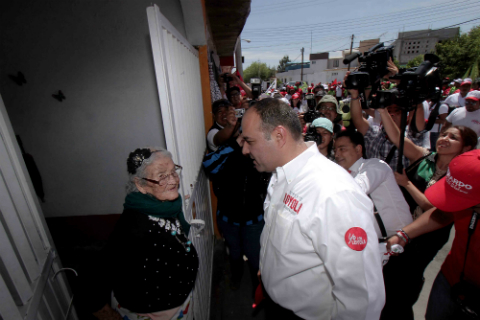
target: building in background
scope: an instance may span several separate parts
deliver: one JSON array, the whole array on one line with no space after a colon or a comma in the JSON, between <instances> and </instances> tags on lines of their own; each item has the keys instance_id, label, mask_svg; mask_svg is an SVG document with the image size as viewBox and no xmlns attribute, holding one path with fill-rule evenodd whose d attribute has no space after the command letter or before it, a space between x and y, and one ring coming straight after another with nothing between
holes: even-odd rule
<instances>
[{"instance_id":1,"label":"building in background","mask_svg":"<svg viewBox=\"0 0 480 320\"><path fill-rule=\"evenodd\" d=\"M394 57L398 60L401 65L405 65L411 60L419 55L423 55L432 52L435 48L436 43L453 38L459 34L461 28L457 27L458 28L451 28L435 30L428 29L404 32L399 32L397 40L392 44L395 45L394 52Z\"/></svg>"}]
</instances>

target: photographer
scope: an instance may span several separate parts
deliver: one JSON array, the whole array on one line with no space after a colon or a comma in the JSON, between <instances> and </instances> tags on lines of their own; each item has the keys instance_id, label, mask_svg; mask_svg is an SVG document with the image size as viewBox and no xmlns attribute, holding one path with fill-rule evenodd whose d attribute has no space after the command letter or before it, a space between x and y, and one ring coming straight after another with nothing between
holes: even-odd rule
<instances>
[{"instance_id":1,"label":"photographer","mask_svg":"<svg viewBox=\"0 0 480 320\"><path fill-rule=\"evenodd\" d=\"M219 81L220 86L222 89L224 84L228 85L225 92L229 101L237 108L236 104L229 96L229 89L237 87L238 93L240 93L240 88L244 90L248 98L253 99L252 91L249 86L248 86L241 80L240 80L238 76L232 73L225 73L220 76Z\"/></svg>"},{"instance_id":2,"label":"photographer","mask_svg":"<svg viewBox=\"0 0 480 320\"><path fill-rule=\"evenodd\" d=\"M387 135L383 127L370 126L370 124L363 116L358 90L352 89L348 89L351 96L350 108L352 120L358 131L364 135L365 141L365 151L367 158L377 158L386 162L395 171L398 164L398 150ZM419 103L416 108L416 112L410 112L408 122L415 121L416 127L418 131L422 131L425 126L424 113L423 104ZM400 129L402 110L398 105L389 105L386 109L391 116L396 126ZM417 145L422 145L424 138L422 133L413 133L409 126L406 136ZM390 74L395 73L397 69L393 63L394 62L388 61ZM409 165L408 160L404 156L403 161L406 168ZM346 80L350 72L347 72L345 79ZM415 119L412 116L416 113Z\"/></svg>"},{"instance_id":3,"label":"photographer","mask_svg":"<svg viewBox=\"0 0 480 320\"><path fill-rule=\"evenodd\" d=\"M426 191L426 197L434 207L426 212L419 218L388 240L387 246L398 244L404 246L407 252L411 240L415 243L417 237L423 234L427 234L454 222L456 232L451 251L445 260L431 290L427 308L426 319L430 320L459 319L478 319L480 314L480 275L478 268L480 261L480 230L477 224L480 212L480 150L474 150L462 154L453 159L449 165L449 171L447 175Z\"/></svg>"},{"instance_id":4,"label":"photographer","mask_svg":"<svg viewBox=\"0 0 480 320\"><path fill-rule=\"evenodd\" d=\"M215 122L207 134L207 146L210 152L216 151L218 147L224 144L230 139L235 137L240 126L240 122L238 120L235 115L235 109L229 101L224 99L215 101L212 105L212 113L213 113Z\"/></svg>"}]
</instances>

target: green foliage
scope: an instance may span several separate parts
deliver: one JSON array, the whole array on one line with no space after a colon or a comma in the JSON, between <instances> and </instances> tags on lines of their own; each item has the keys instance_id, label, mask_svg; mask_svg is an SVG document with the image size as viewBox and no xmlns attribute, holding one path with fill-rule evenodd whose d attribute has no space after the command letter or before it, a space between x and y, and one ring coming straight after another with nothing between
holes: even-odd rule
<instances>
[{"instance_id":1,"label":"green foliage","mask_svg":"<svg viewBox=\"0 0 480 320\"><path fill-rule=\"evenodd\" d=\"M408 62L406 66L408 68L416 67L420 65L424 60L424 55L419 55L409 61Z\"/></svg>"},{"instance_id":2,"label":"green foliage","mask_svg":"<svg viewBox=\"0 0 480 320\"><path fill-rule=\"evenodd\" d=\"M291 62L288 55L286 55L279 61L279 65L277 67L276 71L279 72L284 72L287 64L289 62Z\"/></svg>"},{"instance_id":3,"label":"green foliage","mask_svg":"<svg viewBox=\"0 0 480 320\"><path fill-rule=\"evenodd\" d=\"M449 78L469 77L474 78L479 75L478 65L478 61L480 54L480 25L471 29L470 33L458 36L453 39L437 43L435 52L440 58L442 75Z\"/></svg>"},{"instance_id":4,"label":"green foliage","mask_svg":"<svg viewBox=\"0 0 480 320\"><path fill-rule=\"evenodd\" d=\"M258 62L253 62L251 65L244 70L244 80L245 84L250 82L250 78L256 78L258 77L262 79L262 80L266 80L270 78L275 76L276 71L275 67L268 67L266 63Z\"/></svg>"},{"instance_id":5,"label":"green foliage","mask_svg":"<svg viewBox=\"0 0 480 320\"><path fill-rule=\"evenodd\" d=\"M394 58L393 61L396 66L396 67L400 69L400 63L398 59Z\"/></svg>"}]
</instances>

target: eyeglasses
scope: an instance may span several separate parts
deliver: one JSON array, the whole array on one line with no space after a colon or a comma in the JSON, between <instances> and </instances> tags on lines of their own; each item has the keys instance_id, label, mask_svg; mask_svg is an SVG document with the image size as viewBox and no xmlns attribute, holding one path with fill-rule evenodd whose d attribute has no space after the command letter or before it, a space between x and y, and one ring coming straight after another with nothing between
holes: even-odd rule
<instances>
[{"instance_id":1,"label":"eyeglasses","mask_svg":"<svg viewBox=\"0 0 480 320\"><path fill-rule=\"evenodd\" d=\"M146 178L140 178L142 179L155 184L162 186L166 185L168 182L171 175L174 179L178 179L179 177L180 172L182 169L182 167L178 165L175 165L175 169L169 174L164 175L160 175L159 180L155 180Z\"/></svg>"},{"instance_id":2,"label":"eyeglasses","mask_svg":"<svg viewBox=\"0 0 480 320\"><path fill-rule=\"evenodd\" d=\"M337 108L333 107L329 106L331 107L323 106L318 110L323 111L336 111L336 109Z\"/></svg>"},{"instance_id":3,"label":"eyeglasses","mask_svg":"<svg viewBox=\"0 0 480 320\"><path fill-rule=\"evenodd\" d=\"M467 100L466 98L465 103L466 104L472 104L472 105L476 104L477 101L469 99Z\"/></svg>"}]
</instances>

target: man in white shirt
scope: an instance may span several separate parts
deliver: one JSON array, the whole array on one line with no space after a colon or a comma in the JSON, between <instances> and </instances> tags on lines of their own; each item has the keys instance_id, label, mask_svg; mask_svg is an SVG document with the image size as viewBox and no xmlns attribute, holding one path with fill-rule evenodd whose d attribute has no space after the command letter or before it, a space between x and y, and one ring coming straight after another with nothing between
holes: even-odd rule
<instances>
[{"instance_id":1,"label":"man in white shirt","mask_svg":"<svg viewBox=\"0 0 480 320\"><path fill-rule=\"evenodd\" d=\"M461 84L460 88L460 92L452 94L447 97L444 102L446 104L451 108L465 107L465 98L469 92L471 88L472 83L471 79L465 79Z\"/></svg>"},{"instance_id":2,"label":"man in white shirt","mask_svg":"<svg viewBox=\"0 0 480 320\"><path fill-rule=\"evenodd\" d=\"M278 319L302 318L307 319L378 319L385 300L380 257L378 253L378 241L374 226L373 207L370 200L347 172L320 154L314 142L304 143L302 135L302 129L297 116L287 104L275 99L266 99L257 103L246 112L242 121L243 135L243 153L251 157L258 172L273 172L264 206L266 224L261 237L260 267L262 282L270 298L286 310ZM289 317L289 311L295 314Z\"/></svg>"},{"instance_id":3,"label":"man in white shirt","mask_svg":"<svg viewBox=\"0 0 480 320\"><path fill-rule=\"evenodd\" d=\"M472 91L468 93L465 99L465 107L455 109L446 119L445 129L453 125L462 125L468 127L476 132L477 136L480 136L480 91Z\"/></svg>"},{"instance_id":4,"label":"man in white shirt","mask_svg":"<svg viewBox=\"0 0 480 320\"><path fill-rule=\"evenodd\" d=\"M370 196L377 210L385 229L386 236L390 236L394 234L399 230L413 221L408 205L396 181L392 170L384 161L375 158L369 159L363 159L364 141L363 135L357 131L340 131L335 137L335 158L337 163L349 172L365 193ZM375 226L379 239L383 236L378 222Z\"/></svg>"}]
</instances>

